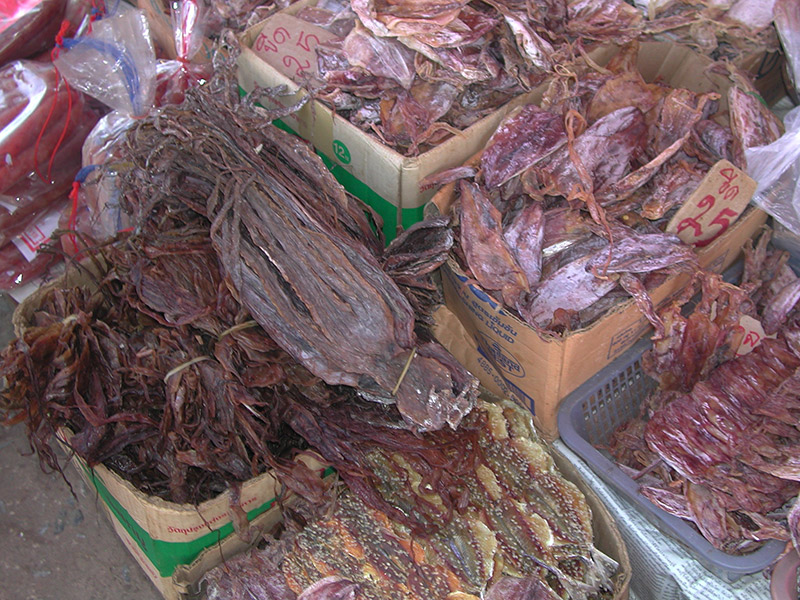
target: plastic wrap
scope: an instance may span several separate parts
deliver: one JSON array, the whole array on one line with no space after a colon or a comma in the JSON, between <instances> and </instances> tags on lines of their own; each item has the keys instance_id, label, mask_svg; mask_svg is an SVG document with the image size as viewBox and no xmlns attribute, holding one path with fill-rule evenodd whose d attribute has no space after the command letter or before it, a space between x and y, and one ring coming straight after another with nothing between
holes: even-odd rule
<instances>
[{"instance_id":1,"label":"plastic wrap","mask_svg":"<svg viewBox=\"0 0 800 600\"><path fill-rule=\"evenodd\" d=\"M156 102L157 106L182 103L186 91L191 86L204 83L214 73L211 63L199 63L193 62L204 44L205 22L205 11L201 2L196 0L173 1L171 17L177 59L171 60L159 61L157 67L157 79Z\"/></svg>"},{"instance_id":2,"label":"plastic wrap","mask_svg":"<svg viewBox=\"0 0 800 600\"><path fill-rule=\"evenodd\" d=\"M146 17L142 11L130 8L121 10L94 22L90 33L77 38L64 40L64 48L54 62L65 79L73 86L116 110L135 116L143 116L152 108L155 96L156 78L156 61Z\"/></svg>"},{"instance_id":3,"label":"plastic wrap","mask_svg":"<svg viewBox=\"0 0 800 600\"><path fill-rule=\"evenodd\" d=\"M64 232L60 239L62 248L67 255L76 255L88 246L99 244L132 226L132 219L120 206L120 192L117 186L117 173L113 167L107 165L101 168L86 167L79 172L79 185L74 187L70 197L71 202L66 206L59 220L58 228Z\"/></svg>"},{"instance_id":4,"label":"plastic wrap","mask_svg":"<svg viewBox=\"0 0 800 600\"><path fill-rule=\"evenodd\" d=\"M119 231L131 226L131 218L119 207L120 193L117 187L117 173L115 164L121 156L120 151L128 129L137 121L114 110L100 120L84 142L82 153L83 168L78 172L70 197L71 201L61 216L58 228L68 233L61 237L62 248L69 255L77 255L85 246L95 244L115 235Z\"/></svg>"},{"instance_id":5,"label":"plastic wrap","mask_svg":"<svg viewBox=\"0 0 800 600\"><path fill-rule=\"evenodd\" d=\"M784 123L786 131L779 139L769 145L745 149L748 174L759 184L752 201L795 234L800 235L800 106L787 113Z\"/></svg>"},{"instance_id":6,"label":"plastic wrap","mask_svg":"<svg viewBox=\"0 0 800 600\"><path fill-rule=\"evenodd\" d=\"M780 40L783 47L791 80L795 90L796 97L800 97L800 3L796 0L777 0L774 7L774 22Z\"/></svg>"},{"instance_id":7,"label":"plastic wrap","mask_svg":"<svg viewBox=\"0 0 800 600\"><path fill-rule=\"evenodd\" d=\"M101 165L120 158L121 144L124 140L128 130L136 121L128 115L113 110L99 120L83 142L81 153L82 166Z\"/></svg>"},{"instance_id":8,"label":"plastic wrap","mask_svg":"<svg viewBox=\"0 0 800 600\"><path fill-rule=\"evenodd\" d=\"M54 44L54 39L65 13L66 0L12 0L8 2L0 2L0 66L14 60L27 58L52 48Z\"/></svg>"},{"instance_id":9,"label":"plastic wrap","mask_svg":"<svg viewBox=\"0 0 800 600\"><path fill-rule=\"evenodd\" d=\"M50 238L58 223L59 216L64 207L62 202L49 210L38 218L23 231L0 249L0 290L7 291L17 288L27 283L31 280L41 275L52 265L60 259L60 255L46 251L40 251L43 246L49 242Z\"/></svg>"}]
</instances>

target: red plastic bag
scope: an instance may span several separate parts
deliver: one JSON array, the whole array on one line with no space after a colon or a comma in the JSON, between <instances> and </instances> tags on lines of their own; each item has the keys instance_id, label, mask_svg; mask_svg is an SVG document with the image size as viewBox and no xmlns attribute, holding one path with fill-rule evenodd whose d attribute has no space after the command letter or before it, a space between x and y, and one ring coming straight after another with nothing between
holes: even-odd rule
<instances>
[{"instance_id":1,"label":"red plastic bag","mask_svg":"<svg viewBox=\"0 0 800 600\"><path fill-rule=\"evenodd\" d=\"M45 178L48 169L55 160L54 153L66 141L81 135L85 138L99 116L86 104L83 94L69 87L58 77L54 66L50 63L24 60L10 63L0 70L0 193L5 193L35 170Z\"/></svg>"},{"instance_id":2,"label":"red plastic bag","mask_svg":"<svg viewBox=\"0 0 800 600\"><path fill-rule=\"evenodd\" d=\"M67 0L3 0L0 4L0 67L13 60L31 57L53 47L55 37L65 13Z\"/></svg>"}]
</instances>

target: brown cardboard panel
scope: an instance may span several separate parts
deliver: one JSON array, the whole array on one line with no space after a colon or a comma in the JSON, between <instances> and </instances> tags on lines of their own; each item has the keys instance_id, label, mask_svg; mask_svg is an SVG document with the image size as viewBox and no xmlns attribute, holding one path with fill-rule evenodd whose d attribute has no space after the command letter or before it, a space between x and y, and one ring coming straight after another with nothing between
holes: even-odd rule
<instances>
[{"instance_id":1,"label":"brown cardboard panel","mask_svg":"<svg viewBox=\"0 0 800 600\"><path fill-rule=\"evenodd\" d=\"M335 39L335 35L322 28L285 13L279 13L263 22L263 27L254 41L252 49L256 55L277 70L297 83L302 84L308 77L317 78L319 74L315 49L317 45Z\"/></svg>"},{"instance_id":2,"label":"brown cardboard panel","mask_svg":"<svg viewBox=\"0 0 800 600\"><path fill-rule=\"evenodd\" d=\"M665 230L677 234L684 243L697 246L704 246L721 233L745 211L756 189L756 182L727 160L720 160L711 170L687 199L671 219Z\"/></svg>"}]
</instances>

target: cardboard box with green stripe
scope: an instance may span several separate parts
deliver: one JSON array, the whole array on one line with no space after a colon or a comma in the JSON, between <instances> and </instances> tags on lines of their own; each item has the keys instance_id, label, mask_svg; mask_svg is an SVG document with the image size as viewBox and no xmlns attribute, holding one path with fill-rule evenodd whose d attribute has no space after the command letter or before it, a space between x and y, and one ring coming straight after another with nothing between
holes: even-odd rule
<instances>
[{"instance_id":1,"label":"cardboard box with green stripe","mask_svg":"<svg viewBox=\"0 0 800 600\"><path fill-rule=\"evenodd\" d=\"M66 447L81 477L94 489L117 534L153 583L167 600L185 600L184 586L173 583L173 576L178 566L191 564L203 550L218 545L222 540L235 537L230 492L225 492L198 505L172 503L157 497L147 495L101 464L91 468ZM241 483L239 505L246 514L250 526L268 527L280 521L281 515L276 503L278 495L282 493L282 487L269 472ZM34 315L44 300L53 290L77 286L93 286L96 282L95 277L105 272L99 262L85 261L80 269L68 269L63 276L42 286L18 305L12 318L15 334L20 338L33 322ZM328 474L312 453L304 452L298 457L322 477ZM70 435L70 431L62 430L58 435L63 446Z\"/></svg>"},{"instance_id":2,"label":"cardboard box with green stripe","mask_svg":"<svg viewBox=\"0 0 800 600\"><path fill-rule=\"evenodd\" d=\"M205 550L220 543L234 533L230 495L228 491L199 505L181 505L143 494L129 483L102 465L90 468L78 456L73 456L73 462L85 481L96 490L115 531L141 567L166 600L181 600L185 598L186 587L175 582L173 576L177 568L190 564ZM240 505L247 515L248 521L258 527L272 526L281 520L280 511L276 505L277 496L281 490L280 485L269 472L242 483L240 495ZM323 467L308 453L300 458L323 476Z\"/></svg>"},{"instance_id":3,"label":"cardboard box with green stripe","mask_svg":"<svg viewBox=\"0 0 800 600\"><path fill-rule=\"evenodd\" d=\"M363 131L319 101L311 100L295 113L279 120L276 124L310 142L340 183L350 192L371 206L384 219L384 232L388 242L396 236L398 220L405 227L423 219L423 205L433 196L433 191L420 191L419 184L427 176L447 168L458 166L482 148L505 114L514 107L523 103L525 95L516 98L497 111L431 149L414 156L405 156L382 143L378 138ZM298 20L291 17L304 7L316 4L316 0L302 0L247 30L239 37L242 46L239 61L239 85L248 93L258 86L264 88L285 87L287 93L275 96L262 96L260 101L265 107L291 106L299 102L307 93L289 75L296 74L299 66L313 66L313 46L308 46L305 41L316 37L298 28ZM291 46L293 52L280 54L274 66L263 59L264 51L257 53L253 48L269 22L273 24L266 44ZM312 53L303 53L302 47L309 47Z\"/></svg>"}]
</instances>

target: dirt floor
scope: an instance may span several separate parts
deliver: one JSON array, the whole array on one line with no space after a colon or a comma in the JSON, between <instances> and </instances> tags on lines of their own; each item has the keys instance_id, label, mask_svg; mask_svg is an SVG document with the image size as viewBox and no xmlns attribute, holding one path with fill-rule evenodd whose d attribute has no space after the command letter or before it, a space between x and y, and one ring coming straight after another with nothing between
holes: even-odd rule
<instances>
[{"instance_id":1,"label":"dirt floor","mask_svg":"<svg viewBox=\"0 0 800 600\"><path fill-rule=\"evenodd\" d=\"M43 473L27 442L23 424L9 428L0 427L0 562L0 600L159 600L161 596L116 535L92 490L83 483L74 467L70 465L66 473L75 493L74 497L60 475ZM0 347L4 347L11 336L10 317L14 302L4 296L0 298Z\"/></svg>"}]
</instances>

